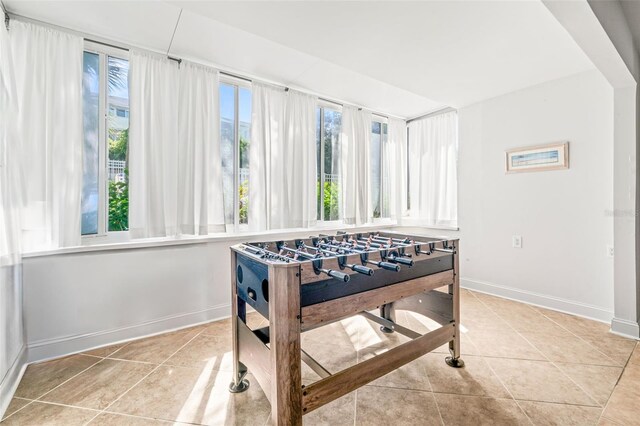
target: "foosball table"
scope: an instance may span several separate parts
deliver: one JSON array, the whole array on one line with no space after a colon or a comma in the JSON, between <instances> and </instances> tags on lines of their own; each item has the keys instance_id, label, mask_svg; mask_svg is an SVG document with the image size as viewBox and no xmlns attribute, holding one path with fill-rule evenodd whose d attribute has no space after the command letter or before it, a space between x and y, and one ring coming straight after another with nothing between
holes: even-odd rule
<instances>
[{"instance_id":1,"label":"foosball table","mask_svg":"<svg viewBox=\"0 0 640 426\"><path fill-rule=\"evenodd\" d=\"M459 260L457 239L438 239L403 235L389 232L359 233L339 232L335 235L321 235L304 239L239 244L231 248L232 286L233 381L230 385L230 392L243 392L250 386L245 376L250 370L271 403L271 422L280 425L298 425L302 423L302 416L398 368L447 343L451 354L444 361L453 368L465 365L460 358ZM329 372L301 348L301 333L359 314L380 325L383 332L406 335L410 340L374 357L337 372ZM423 334L396 323L396 310L414 311L432 320L440 326ZM268 327L252 329L247 325L247 304L269 321ZM322 379L303 387L301 374L303 361ZM379 308L379 315L370 313Z\"/></svg>"}]
</instances>

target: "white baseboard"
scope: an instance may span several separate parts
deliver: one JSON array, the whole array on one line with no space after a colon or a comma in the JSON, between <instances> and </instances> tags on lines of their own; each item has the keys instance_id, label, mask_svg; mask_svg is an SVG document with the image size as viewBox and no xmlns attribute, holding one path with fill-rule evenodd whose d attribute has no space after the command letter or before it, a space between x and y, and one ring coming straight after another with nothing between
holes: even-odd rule
<instances>
[{"instance_id":1,"label":"white baseboard","mask_svg":"<svg viewBox=\"0 0 640 426\"><path fill-rule=\"evenodd\" d=\"M23 345L18 355L2 381L0 384L0 419L2 419L6 410L8 407L19 384L22 377L27 366L27 349L26 345Z\"/></svg>"},{"instance_id":2,"label":"white baseboard","mask_svg":"<svg viewBox=\"0 0 640 426\"><path fill-rule=\"evenodd\" d=\"M115 344L146 337L196 325L207 322L228 317L231 312L231 304L222 304L200 311L175 315L148 321L142 323L109 330L31 342L28 343L28 362L33 363L90 350L104 346Z\"/></svg>"},{"instance_id":3,"label":"white baseboard","mask_svg":"<svg viewBox=\"0 0 640 426\"><path fill-rule=\"evenodd\" d=\"M613 318L611 325L611 332L622 336L634 339L640 339L640 325L636 322L618 318Z\"/></svg>"},{"instance_id":4,"label":"white baseboard","mask_svg":"<svg viewBox=\"0 0 640 426\"><path fill-rule=\"evenodd\" d=\"M461 286L468 289L517 301L574 315L607 323L611 323L614 313L603 308L570 300L542 294L486 282L465 278L461 278Z\"/></svg>"}]
</instances>

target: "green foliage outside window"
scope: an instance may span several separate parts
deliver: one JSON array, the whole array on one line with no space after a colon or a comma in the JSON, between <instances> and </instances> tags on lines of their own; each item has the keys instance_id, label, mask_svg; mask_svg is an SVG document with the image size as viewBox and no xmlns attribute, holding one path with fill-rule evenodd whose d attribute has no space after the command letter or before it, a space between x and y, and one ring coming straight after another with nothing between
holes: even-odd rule
<instances>
[{"instance_id":1,"label":"green foliage outside window","mask_svg":"<svg viewBox=\"0 0 640 426\"><path fill-rule=\"evenodd\" d=\"M323 196L322 203L324 210L324 220L337 220L339 217L339 187L337 182L333 182L325 181L323 190L322 194ZM320 185L318 182L318 186Z\"/></svg>"},{"instance_id":2,"label":"green foliage outside window","mask_svg":"<svg viewBox=\"0 0 640 426\"><path fill-rule=\"evenodd\" d=\"M125 129L117 133L117 137L115 139L109 138L109 159L111 160L126 161L127 153L128 139L128 135L129 129Z\"/></svg>"},{"instance_id":3,"label":"green foliage outside window","mask_svg":"<svg viewBox=\"0 0 640 426\"><path fill-rule=\"evenodd\" d=\"M108 192L108 229L110 232L115 231L124 231L128 230L129 197L128 188L128 179L129 175L128 168L124 169L124 180L109 181ZM128 129L118 131L116 139L109 138L109 160L127 161L128 139Z\"/></svg>"},{"instance_id":4,"label":"green foliage outside window","mask_svg":"<svg viewBox=\"0 0 640 426\"><path fill-rule=\"evenodd\" d=\"M239 191L239 211L240 223L244 224L248 223L248 187L249 183L247 179L240 184Z\"/></svg>"},{"instance_id":5,"label":"green foliage outside window","mask_svg":"<svg viewBox=\"0 0 640 426\"><path fill-rule=\"evenodd\" d=\"M129 207L128 186L128 169L125 169L125 177L124 181L109 181L109 207L108 211L109 225L109 231L124 231L128 230L128 211Z\"/></svg>"}]
</instances>

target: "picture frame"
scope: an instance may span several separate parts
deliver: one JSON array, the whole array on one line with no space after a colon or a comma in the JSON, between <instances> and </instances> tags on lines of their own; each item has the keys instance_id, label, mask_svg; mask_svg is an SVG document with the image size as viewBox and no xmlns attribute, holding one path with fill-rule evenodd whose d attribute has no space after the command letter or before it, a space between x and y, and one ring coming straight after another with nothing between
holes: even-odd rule
<instances>
[{"instance_id":1,"label":"picture frame","mask_svg":"<svg viewBox=\"0 0 640 426\"><path fill-rule=\"evenodd\" d=\"M524 147L507 150L505 153L505 172L508 174L526 172L532 172L569 169L569 141L562 141L548 144Z\"/></svg>"}]
</instances>

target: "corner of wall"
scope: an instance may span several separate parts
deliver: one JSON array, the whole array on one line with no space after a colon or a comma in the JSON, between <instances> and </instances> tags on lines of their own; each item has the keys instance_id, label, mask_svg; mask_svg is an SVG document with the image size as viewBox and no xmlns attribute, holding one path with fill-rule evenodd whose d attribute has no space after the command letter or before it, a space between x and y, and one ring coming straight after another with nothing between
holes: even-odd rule
<instances>
[{"instance_id":1,"label":"corner of wall","mask_svg":"<svg viewBox=\"0 0 640 426\"><path fill-rule=\"evenodd\" d=\"M22 347L18 355L0 383L0 419L3 417L9 405L27 367L27 347L25 343Z\"/></svg>"},{"instance_id":2,"label":"corner of wall","mask_svg":"<svg viewBox=\"0 0 640 426\"><path fill-rule=\"evenodd\" d=\"M640 325L636 322L630 321L623 319L618 318L614 318L611 322L611 332L615 334L634 339L640 339Z\"/></svg>"}]
</instances>

